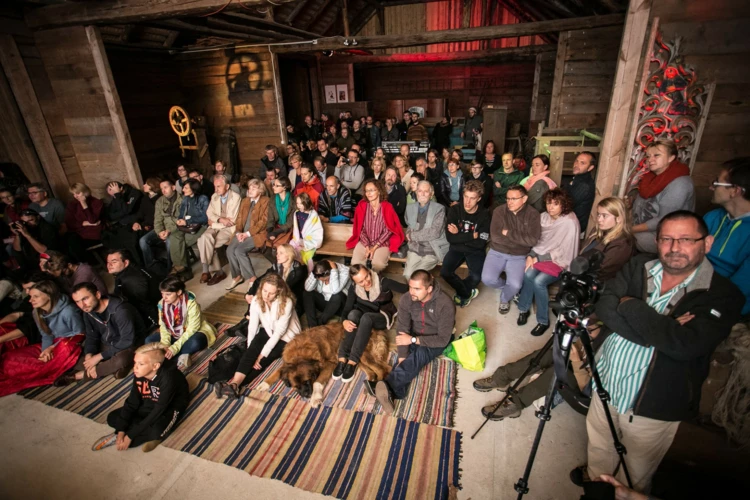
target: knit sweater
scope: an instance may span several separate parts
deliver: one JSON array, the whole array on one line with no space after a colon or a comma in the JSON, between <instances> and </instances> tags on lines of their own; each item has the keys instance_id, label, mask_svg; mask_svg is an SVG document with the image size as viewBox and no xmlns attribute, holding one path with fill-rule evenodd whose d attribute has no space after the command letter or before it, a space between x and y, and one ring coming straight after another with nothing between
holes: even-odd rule
<instances>
[{"instance_id":1,"label":"knit sweater","mask_svg":"<svg viewBox=\"0 0 750 500\"><path fill-rule=\"evenodd\" d=\"M527 255L535 244L536 245L541 235L540 213L526 203L517 213L513 213L506 205L499 205L493 212L490 230L490 248L495 251L510 255ZM507 233L503 236L503 231L507 229Z\"/></svg>"}]
</instances>

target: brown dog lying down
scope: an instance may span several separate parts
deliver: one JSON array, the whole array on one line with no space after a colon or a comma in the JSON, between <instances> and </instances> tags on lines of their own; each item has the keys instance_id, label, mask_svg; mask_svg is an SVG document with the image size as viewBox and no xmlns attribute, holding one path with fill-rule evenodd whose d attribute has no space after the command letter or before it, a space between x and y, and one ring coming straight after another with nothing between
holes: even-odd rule
<instances>
[{"instance_id":1,"label":"brown dog lying down","mask_svg":"<svg viewBox=\"0 0 750 500\"><path fill-rule=\"evenodd\" d=\"M299 334L285 346L282 356L283 364L262 383L256 389L266 390L280 379L289 387L294 388L303 398L309 398L311 406L318 407L323 400L323 389L331 377L338 361L338 351L339 345L346 333L341 322L316 327L304 331ZM359 365L365 372L368 380L375 381L383 380L390 373L391 367L388 362L389 346L386 332L374 329Z\"/></svg>"}]
</instances>

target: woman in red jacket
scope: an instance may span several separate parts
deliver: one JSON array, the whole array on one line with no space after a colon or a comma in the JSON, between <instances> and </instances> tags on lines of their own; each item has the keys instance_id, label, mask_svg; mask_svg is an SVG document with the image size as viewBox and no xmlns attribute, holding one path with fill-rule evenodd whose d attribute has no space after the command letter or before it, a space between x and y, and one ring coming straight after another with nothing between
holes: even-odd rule
<instances>
[{"instance_id":1,"label":"woman in red jacket","mask_svg":"<svg viewBox=\"0 0 750 500\"><path fill-rule=\"evenodd\" d=\"M74 199L68 203L65 213L65 223L68 231L65 236L69 252L78 262L88 262L87 248L101 243L101 234L103 227L102 216L103 202L99 199L92 196L89 187L82 183L76 183L69 186Z\"/></svg>"},{"instance_id":2,"label":"woman in red jacket","mask_svg":"<svg viewBox=\"0 0 750 500\"><path fill-rule=\"evenodd\" d=\"M376 272L382 271L387 265L391 252L397 252L404 240L404 234L397 215L392 205L387 200L387 192L382 182L370 178L364 184L364 199L360 201L355 210L353 222L353 234L346 244L347 249L353 249L352 264L367 264L367 260L371 262L371 268Z\"/></svg>"}]
</instances>

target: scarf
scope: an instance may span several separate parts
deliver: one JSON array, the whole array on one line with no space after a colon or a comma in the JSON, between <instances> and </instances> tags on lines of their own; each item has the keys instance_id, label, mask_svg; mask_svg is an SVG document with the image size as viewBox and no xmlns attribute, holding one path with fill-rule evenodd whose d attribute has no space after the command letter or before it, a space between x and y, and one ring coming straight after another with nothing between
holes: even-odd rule
<instances>
[{"instance_id":1,"label":"scarf","mask_svg":"<svg viewBox=\"0 0 750 500\"><path fill-rule=\"evenodd\" d=\"M184 332L185 319L187 312L188 295L186 291L180 297L176 304L168 304L162 303L162 319L166 328L167 328L174 339L179 339Z\"/></svg>"},{"instance_id":2,"label":"scarf","mask_svg":"<svg viewBox=\"0 0 750 500\"><path fill-rule=\"evenodd\" d=\"M276 194L275 200L275 204L278 216L279 216L279 225L283 225L286 224L287 217L289 213L289 210L291 194L287 192L286 198L282 201L280 196Z\"/></svg>"},{"instance_id":3,"label":"scarf","mask_svg":"<svg viewBox=\"0 0 750 500\"><path fill-rule=\"evenodd\" d=\"M356 295L363 300L370 302L375 302L380 295L381 291L380 283L380 279L378 273L371 272L371 278L372 284L369 292L360 286L355 286Z\"/></svg>"},{"instance_id":4,"label":"scarf","mask_svg":"<svg viewBox=\"0 0 750 500\"><path fill-rule=\"evenodd\" d=\"M532 188L539 180L544 180L547 184L550 190L557 187L556 183L550 178L548 176L550 172L549 170L545 170L545 171L541 173L536 175L532 174L520 183L528 190Z\"/></svg>"},{"instance_id":5,"label":"scarf","mask_svg":"<svg viewBox=\"0 0 750 500\"><path fill-rule=\"evenodd\" d=\"M553 219L548 213L544 212L540 216L541 232L541 236L537 244L533 247L533 251L538 255L542 255L549 254L553 262L562 268L567 269L573 259L578 254L579 240L579 232L573 229L578 225L574 212L564 215L560 215L557 219Z\"/></svg>"},{"instance_id":6,"label":"scarf","mask_svg":"<svg viewBox=\"0 0 750 500\"><path fill-rule=\"evenodd\" d=\"M642 198L648 199L658 195L664 189L674 180L680 177L690 175L689 167L675 158L669 165L665 171L661 174L657 175L650 171L643 175L639 183L638 188L639 193Z\"/></svg>"}]
</instances>

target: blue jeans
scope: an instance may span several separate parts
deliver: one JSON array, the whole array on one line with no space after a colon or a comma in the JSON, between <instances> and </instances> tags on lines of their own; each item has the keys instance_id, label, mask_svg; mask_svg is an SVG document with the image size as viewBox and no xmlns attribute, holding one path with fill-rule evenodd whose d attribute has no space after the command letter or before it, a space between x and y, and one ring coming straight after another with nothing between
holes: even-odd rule
<instances>
[{"instance_id":1,"label":"blue jeans","mask_svg":"<svg viewBox=\"0 0 750 500\"><path fill-rule=\"evenodd\" d=\"M537 308L536 319L539 324L549 325L549 298L547 286L559 280L558 278L539 271L533 268L531 268L525 273L518 304L518 308L520 312L529 312L533 298L535 300Z\"/></svg>"},{"instance_id":2,"label":"blue jeans","mask_svg":"<svg viewBox=\"0 0 750 500\"><path fill-rule=\"evenodd\" d=\"M408 356L398 365L392 370L385 380L390 388L395 399L403 399L406 395L408 387L411 381L416 378L420 370L434 359L441 355L446 347L436 348L430 348L413 344L408 346L409 352Z\"/></svg>"},{"instance_id":3,"label":"blue jeans","mask_svg":"<svg viewBox=\"0 0 750 500\"><path fill-rule=\"evenodd\" d=\"M191 354L196 353L207 348L208 342L206 335L200 332L196 332L184 343L181 349L176 355ZM155 342L161 342L161 336L159 332L157 332L146 337L144 344ZM170 340L173 344L173 340L170 336Z\"/></svg>"},{"instance_id":4,"label":"blue jeans","mask_svg":"<svg viewBox=\"0 0 750 500\"><path fill-rule=\"evenodd\" d=\"M444 257L440 273L443 278L455 291L457 296L464 300L470 297L472 289L476 288L481 280L483 268L485 260L485 254L483 250L474 252L463 252L450 249ZM461 279L455 272L463 262L466 262L469 272L467 278Z\"/></svg>"},{"instance_id":5,"label":"blue jeans","mask_svg":"<svg viewBox=\"0 0 750 500\"><path fill-rule=\"evenodd\" d=\"M144 260L144 267L147 269L154 263L154 257L152 247L161 243L165 243L167 251L167 269L171 271L172 265L169 250L170 245L168 237L167 240L161 240L154 230L151 230L139 239L139 244Z\"/></svg>"},{"instance_id":6,"label":"blue jeans","mask_svg":"<svg viewBox=\"0 0 750 500\"><path fill-rule=\"evenodd\" d=\"M522 287L524 278L523 274L525 266L526 255L512 255L506 254L490 249L486 257L482 274L482 282L491 288L502 289L501 296L501 302L506 303L510 302ZM506 275L506 279L502 279L500 275L504 271Z\"/></svg>"}]
</instances>

